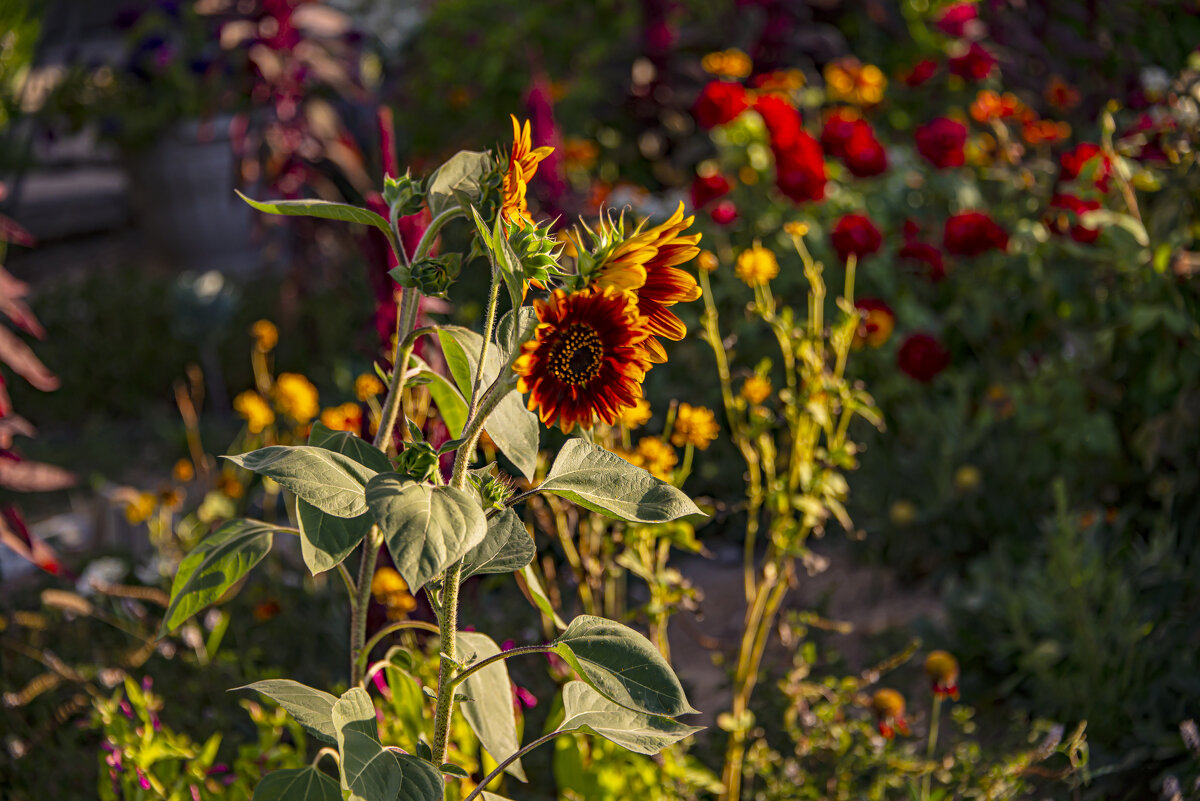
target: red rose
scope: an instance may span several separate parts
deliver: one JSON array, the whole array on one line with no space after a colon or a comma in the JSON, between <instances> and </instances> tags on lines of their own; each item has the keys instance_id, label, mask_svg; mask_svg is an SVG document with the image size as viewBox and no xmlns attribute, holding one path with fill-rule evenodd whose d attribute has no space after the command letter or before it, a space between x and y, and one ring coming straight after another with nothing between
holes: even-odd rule
<instances>
[{"instance_id":1,"label":"red rose","mask_svg":"<svg viewBox=\"0 0 1200 801\"><path fill-rule=\"evenodd\" d=\"M943 246L951 254L969 257L978 256L990 250L1007 250L1008 234L984 212L970 211L951 216L945 223Z\"/></svg>"},{"instance_id":2,"label":"red rose","mask_svg":"<svg viewBox=\"0 0 1200 801\"><path fill-rule=\"evenodd\" d=\"M948 68L951 73L971 82L982 81L988 77L997 63L997 59L986 49L977 42L973 42L963 54L948 59Z\"/></svg>"},{"instance_id":3,"label":"red rose","mask_svg":"<svg viewBox=\"0 0 1200 801\"><path fill-rule=\"evenodd\" d=\"M963 37L968 26L978 18L978 13L975 5L961 1L946 8L934 23L936 27L948 36L959 38Z\"/></svg>"},{"instance_id":4,"label":"red rose","mask_svg":"<svg viewBox=\"0 0 1200 801\"><path fill-rule=\"evenodd\" d=\"M836 158L842 158L845 154L845 146L858 127L858 123L862 121L854 109L836 109L829 114L825 121L820 138L820 143L825 152Z\"/></svg>"},{"instance_id":5,"label":"red rose","mask_svg":"<svg viewBox=\"0 0 1200 801\"><path fill-rule=\"evenodd\" d=\"M729 192L731 188L729 181L719 172L706 177L697 176L693 182L690 193L693 208L698 209L721 197Z\"/></svg>"},{"instance_id":6,"label":"red rose","mask_svg":"<svg viewBox=\"0 0 1200 801\"><path fill-rule=\"evenodd\" d=\"M939 169L950 167L962 166L965 162L964 148L967 136L967 128L963 124L945 117L940 117L918 127L915 132L916 147L921 156Z\"/></svg>"},{"instance_id":7,"label":"red rose","mask_svg":"<svg viewBox=\"0 0 1200 801\"><path fill-rule=\"evenodd\" d=\"M789 150L795 147L798 139L803 132L802 121L799 111L784 99L776 95L763 95L756 99L754 108L762 117L770 138L772 148L776 150Z\"/></svg>"},{"instance_id":8,"label":"red rose","mask_svg":"<svg viewBox=\"0 0 1200 801\"><path fill-rule=\"evenodd\" d=\"M730 122L742 113L748 106L745 90L740 84L722 81L712 81L703 88L693 107L692 112L701 128L709 129Z\"/></svg>"},{"instance_id":9,"label":"red rose","mask_svg":"<svg viewBox=\"0 0 1200 801\"><path fill-rule=\"evenodd\" d=\"M898 254L900 258L915 262L924 265L929 280L936 282L943 280L946 274L943 256L940 250L932 244L911 240L899 249Z\"/></svg>"},{"instance_id":10,"label":"red rose","mask_svg":"<svg viewBox=\"0 0 1200 801\"><path fill-rule=\"evenodd\" d=\"M714 222L720 225L728 225L734 222L738 219L738 211L736 206L732 201L724 200L716 204L716 206L711 210L710 215Z\"/></svg>"},{"instance_id":11,"label":"red rose","mask_svg":"<svg viewBox=\"0 0 1200 801\"><path fill-rule=\"evenodd\" d=\"M862 178L879 175L886 171L888 164L886 150L876 138L868 123L861 121L846 144L843 160L849 170L854 176Z\"/></svg>"},{"instance_id":12,"label":"red rose","mask_svg":"<svg viewBox=\"0 0 1200 801\"><path fill-rule=\"evenodd\" d=\"M933 336L922 331L910 335L902 344L897 355L897 364L902 371L916 380L925 383L929 382L950 364L950 354L946 347Z\"/></svg>"},{"instance_id":13,"label":"red rose","mask_svg":"<svg viewBox=\"0 0 1200 801\"><path fill-rule=\"evenodd\" d=\"M935 61L928 59L923 59L914 64L908 71L901 75L901 81L909 87L916 87L921 85L928 81L936 73L938 65Z\"/></svg>"},{"instance_id":14,"label":"red rose","mask_svg":"<svg viewBox=\"0 0 1200 801\"><path fill-rule=\"evenodd\" d=\"M848 214L841 218L835 226L831 234L832 243L842 261L847 262L852 253L860 263L868 256L877 252L881 248L882 240L880 232L866 215L858 214Z\"/></svg>"},{"instance_id":15,"label":"red rose","mask_svg":"<svg viewBox=\"0 0 1200 801\"><path fill-rule=\"evenodd\" d=\"M1088 164L1092 162L1095 171L1092 175L1093 183L1099 191L1106 193L1109 187L1109 180L1111 176L1111 161L1102 151L1097 144L1085 142L1076 146L1073 150L1063 153L1060 158L1061 170L1060 178L1065 181L1071 181L1079 178Z\"/></svg>"},{"instance_id":16,"label":"red rose","mask_svg":"<svg viewBox=\"0 0 1200 801\"><path fill-rule=\"evenodd\" d=\"M1102 208L1099 200L1084 200L1071 194L1057 194L1050 200L1046 221L1047 227L1058 234L1069 234L1075 241L1086 244L1094 243L1100 235L1100 230L1084 227L1079 219L1085 212Z\"/></svg>"}]
</instances>

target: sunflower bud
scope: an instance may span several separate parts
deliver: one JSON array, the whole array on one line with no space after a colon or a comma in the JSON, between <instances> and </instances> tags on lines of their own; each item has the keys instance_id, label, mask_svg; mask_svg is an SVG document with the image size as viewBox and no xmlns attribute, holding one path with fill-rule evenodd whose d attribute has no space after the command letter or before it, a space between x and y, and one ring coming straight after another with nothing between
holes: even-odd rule
<instances>
[{"instance_id":1,"label":"sunflower bud","mask_svg":"<svg viewBox=\"0 0 1200 801\"><path fill-rule=\"evenodd\" d=\"M438 468L438 458L436 450L426 442L411 442L406 445L405 449L397 458L397 472L406 475L418 482L427 482L432 480Z\"/></svg>"},{"instance_id":2,"label":"sunflower bud","mask_svg":"<svg viewBox=\"0 0 1200 801\"><path fill-rule=\"evenodd\" d=\"M461 254L452 253L440 256L424 258L409 267L402 265L395 268L389 273L402 287L415 288L424 295L432 297L445 297L447 291L459 274L462 260Z\"/></svg>"},{"instance_id":3,"label":"sunflower bud","mask_svg":"<svg viewBox=\"0 0 1200 801\"><path fill-rule=\"evenodd\" d=\"M412 179L408 173L398 178L385 175L383 197L389 208L397 208L397 216L407 216L419 212L424 202L425 193L419 181Z\"/></svg>"},{"instance_id":4,"label":"sunflower bud","mask_svg":"<svg viewBox=\"0 0 1200 801\"><path fill-rule=\"evenodd\" d=\"M507 476L496 476L489 474L470 474L469 478L479 493L484 509L503 509L507 500L515 493Z\"/></svg>"},{"instance_id":5,"label":"sunflower bud","mask_svg":"<svg viewBox=\"0 0 1200 801\"><path fill-rule=\"evenodd\" d=\"M545 284L551 276L559 274L558 260L563 246L547 228L534 225L510 226L507 241L519 260L525 280L538 282Z\"/></svg>"}]
</instances>

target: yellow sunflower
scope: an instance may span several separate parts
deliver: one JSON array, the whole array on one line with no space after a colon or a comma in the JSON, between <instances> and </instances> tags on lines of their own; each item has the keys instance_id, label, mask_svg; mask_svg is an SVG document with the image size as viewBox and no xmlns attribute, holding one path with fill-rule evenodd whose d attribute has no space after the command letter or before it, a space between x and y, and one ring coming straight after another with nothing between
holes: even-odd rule
<instances>
[{"instance_id":1,"label":"yellow sunflower","mask_svg":"<svg viewBox=\"0 0 1200 801\"><path fill-rule=\"evenodd\" d=\"M560 425L564 432L570 432L576 424L589 430L597 418L612 426L623 410L634 406L642 396L641 384L650 365L643 346L650 332L640 317L633 295L608 287L591 287L571 294L556 289L546 300L537 300L534 305L539 321L534 337L524 344L512 368L518 375L518 391L528 395L528 408L537 412L545 425Z\"/></svg>"},{"instance_id":2,"label":"yellow sunflower","mask_svg":"<svg viewBox=\"0 0 1200 801\"><path fill-rule=\"evenodd\" d=\"M508 169L503 178L503 196L501 215L506 222L517 225L532 224L526 200L527 183L533 178L541 161L553 152L553 147L532 148L530 122L526 121L522 127L515 116L511 116L513 128L513 143Z\"/></svg>"},{"instance_id":3,"label":"yellow sunflower","mask_svg":"<svg viewBox=\"0 0 1200 801\"><path fill-rule=\"evenodd\" d=\"M693 224L694 216L683 217L684 206L681 202L676 211L666 222L628 237L602 258L597 266L596 285L635 292L639 314L645 319L650 335L643 344L651 363L662 363L667 360L666 351L656 337L679 341L687 334L685 324L667 308L677 303L697 300L701 295L701 289L693 276L678 267L699 255L700 233L682 235L684 231Z\"/></svg>"}]
</instances>

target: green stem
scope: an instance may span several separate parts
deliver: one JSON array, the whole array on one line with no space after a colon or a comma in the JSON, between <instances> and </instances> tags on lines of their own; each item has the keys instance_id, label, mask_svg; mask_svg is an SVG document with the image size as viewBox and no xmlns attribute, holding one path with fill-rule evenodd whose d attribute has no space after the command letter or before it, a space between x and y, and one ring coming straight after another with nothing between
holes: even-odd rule
<instances>
[{"instance_id":1,"label":"green stem","mask_svg":"<svg viewBox=\"0 0 1200 801\"><path fill-rule=\"evenodd\" d=\"M388 624L375 633L365 644L359 656L360 668L365 668L369 655L378 644L387 636L401 630L410 629L419 629L438 634L439 630L434 624L423 621L408 620Z\"/></svg>"},{"instance_id":2,"label":"green stem","mask_svg":"<svg viewBox=\"0 0 1200 801\"><path fill-rule=\"evenodd\" d=\"M481 781L476 786L466 797L463 801L472 801L483 793L486 787L492 783L507 767L534 749L552 740L559 735L571 733L567 731L555 730L531 742L498 764L498 766Z\"/></svg>"},{"instance_id":3,"label":"green stem","mask_svg":"<svg viewBox=\"0 0 1200 801\"><path fill-rule=\"evenodd\" d=\"M344 562L340 562L337 566L338 572L342 579L346 587L349 596L352 602L357 598L357 589L348 569L345 566Z\"/></svg>"},{"instance_id":4,"label":"green stem","mask_svg":"<svg viewBox=\"0 0 1200 801\"><path fill-rule=\"evenodd\" d=\"M383 543L383 533L377 525L372 525L364 541L364 548L360 562L357 583L357 596L351 608L351 641L350 645L351 667L351 686L357 685L361 680L363 675L359 657L362 653L366 634L367 616L371 595L371 586L379 550Z\"/></svg>"},{"instance_id":5,"label":"green stem","mask_svg":"<svg viewBox=\"0 0 1200 801\"><path fill-rule=\"evenodd\" d=\"M471 664L451 680L451 688L460 684L474 673L493 663L505 660L511 657L531 653L547 653L553 650L553 645L532 645L514 648L499 653L475 663Z\"/></svg>"},{"instance_id":6,"label":"green stem","mask_svg":"<svg viewBox=\"0 0 1200 801\"><path fill-rule=\"evenodd\" d=\"M939 732L940 718L941 696L935 692L933 697L928 741L926 755L927 761L932 761L936 752L936 748ZM922 777L921 801L928 801L929 797L933 770L931 769Z\"/></svg>"},{"instance_id":7,"label":"green stem","mask_svg":"<svg viewBox=\"0 0 1200 801\"><path fill-rule=\"evenodd\" d=\"M433 218L414 251L412 261L415 263L426 256L436 240L437 235L445 224L457 217L466 215L465 210L458 206L454 206Z\"/></svg>"}]
</instances>

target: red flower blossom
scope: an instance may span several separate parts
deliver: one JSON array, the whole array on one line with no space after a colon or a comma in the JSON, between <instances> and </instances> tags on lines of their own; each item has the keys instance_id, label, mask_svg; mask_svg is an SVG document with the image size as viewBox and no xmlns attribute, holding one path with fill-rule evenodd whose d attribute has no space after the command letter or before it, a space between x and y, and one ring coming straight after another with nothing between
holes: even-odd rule
<instances>
[{"instance_id":1,"label":"red flower blossom","mask_svg":"<svg viewBox=\"0 0 1200 801\"><path fill-rule=\"evenodd\" d=\"M961 123L941 116L924 125L918 126L915 132L916 147L921 156L939 169L961 166L966 162L964 148L967 136L967 127Z\"/></svg>"},{"instance_id":2,"label":"red flower blossom","mask_svg":"<svg viewBox=\"0 0 1200 801\"><path fill-rule=\"evenodd\" d=\"M699 209L729 192L731 188L729 181L719 172L705 177L697 176L693 182L690 192L693 209Z\"/></svg>"},{"instance_id":3,"label":"red flower blossom","mask_svg":"<svg viewBox=\"0 0 1200 801\"><path fill-rule=\"evenodd\" d=\"M916 87L923 84L933 77L937 70L938 65L935 61L928 59L922 59L916 63L908 70L900 76L900 80L906 85L910 87Z\"/></svg>"},{"instance_id":4,"label":"red flower blossom","mask_svg":"<svg viewBox=\"0 0 1200 801\"><path fill-rule=\"evenodd\" d=\"M905 373L917 381L928 383L950 364L950 353L942 343L929 333L917 332L909 336L902 344L897 355L897 365Z\"/></svg>"},{"instance_id":5,"label":"red flower blossom","mask_svg":"<svg viewBox=\"0 0 1200 801\"><path fill-rule=\"evenodd\" d=\"M951 254L969 257L974 257L991 250L1007 250L1008 234L984 212L970 211L951 216L945 223L943 245L945 250Z\"/></svg>"},{"instance_id":6,"label":"red flower blossom","mask_svg":"<svg viewBox=\"0 0 1200 801\"><path fill-rule=\"evenodd\" d=\"M757 98L753 107L762 117L770 138L772 148L777 151L786 151L795 148L800 137L805 134L802 125L802 121L799 111L783 98L777 95L765 95Z\"/></svg>"},{"instance_id":7,"label":"red flower blossom","mask_svg":"<svg viewBox=\"0 0 1200 801\"><path fill-rule=\"evenodd\" d=\"M726 200L721 200L710 212L710 216L716 224L723 226L733 224L738 218L738 211L736 206L732 201Z\"/></svg>"},{"instance_id":8,"label":"red flower blossom","mask_svg":"<svg viewBox=\"0 0 1200 801\"><path fill-rule=\"evenodd\" d=\"M693 106L692 113L701 127L708 129L730 122L738 116L749 106L744 88L740 84L723 81L712 81L704 87Z\"/></svg>"},{"instance_id":9,"label":"red flower blossom","mask_svg":"<svg viewBox=\"0 0 1200 801\"><path fill-rule=\"evenodd\" d=\"M768 132L776 162L777 184L781 192L797 203L823 199L826 177L823 153L818 142L802 128L799 112L780 96L770 95L757 98L755 108L762 116Z\"/></svg>"},{"instance_id":10,"label":"red flower blossom","mask_svg":"<svg viewBox=\"0 0 1200 801\"><path fill-rule=\"evenodd\" d=\"M1073 240L1085 244L1095 243L1100 234L1100 230L1086 227L1082 223L1080 218L1086 211L1101 209L1100 200L1084 200L1071 194L1057 194L1052 197L1047 212L1046 223L1048 228L1057 234L1070 236Z\"/></svg>"},{"instance_id":11,"label":"red flower blossom","mask_svg":"<svg viewBox=\"0 0 1200 801\"><path fill-rule=\"evenodd\" d=\"M937 19L933 25L948 36L959 38L964 36L969 25L979 18L976 6L972 3L960 2L947 7Z\"/></svg>"},{"instance_id":12,"label":"red flower blossom","mask_svg":"<svg viewBox=\"0 0 1200 801\"><path fill-rule=\"evenodd\" d=\"M886 151L874 134L868 123L861 121L846 144L843 160L850 172L857 177L863 178L879 175L886 171L888 164Z\"/></svg>"},{"instance_id":13,"label":"red flower blossom","mask_svg":"<svg viewBox=\"0 0 1200 801\"><path fill-rule=\"evenodd\" d=\"M923 264L930 281L935 282L943 280L946 274L943 255L936 246L928 243L910 240L899 249L898 254L900 258Z\"/></svg>"},{"instance_id":14,"label":"red flower blossom","mask_svg":"<svg viewBox=\"0 0 1200 801\"><path fill-rule=\"evenodd\" d=\"M831 234L832 243L841 261L846 262L852 253L860 262L868 256L879 251L882 243L882 237L878 229L866 215L858 214L849 214L842 217L835 226Z\"/></svg>"},{"instance_id":15,"label":"red flower blossom","mask_svg":"<svg viewBox=\"0 0 1200 801\"><path fill-rule=\"evenodd\" d=\"M848 108L833 110L825 120L820 139L820 144L826 153L836 158L844 158L846 151L846 146L862 121L856 110Z\"/></svg>"},{"instance_id":16,"label":"red flower blossom","mask_svg":"<svg viewBox=\"0 0 1200 801\"><path fill-rule=\"evenodd\" d=\"M1076 146L1073 150L1063 153L1060 158L1061 170L1060 179L1066 181L1073 181L1080 177L1090 163L1093 169L1092 180L1096 188L1104 194L1108 191L1112 165L1110 159L1104 155L1100 147L1094 143L1084 142Z\"/></svg>"},{"instance_id":17,"label":"red flower blossom","mask_svg":"<svg viewBox=\"0 0 1200 801\"><path fill-rule=\"evenodd\" d=\"M977 82L986 79L991 73L997 63L997 59L985 48L977 42L973 42L965 52L960 55L948 59L948 68L951 73L971 82Z\"/></svg>"}]
</instances>

